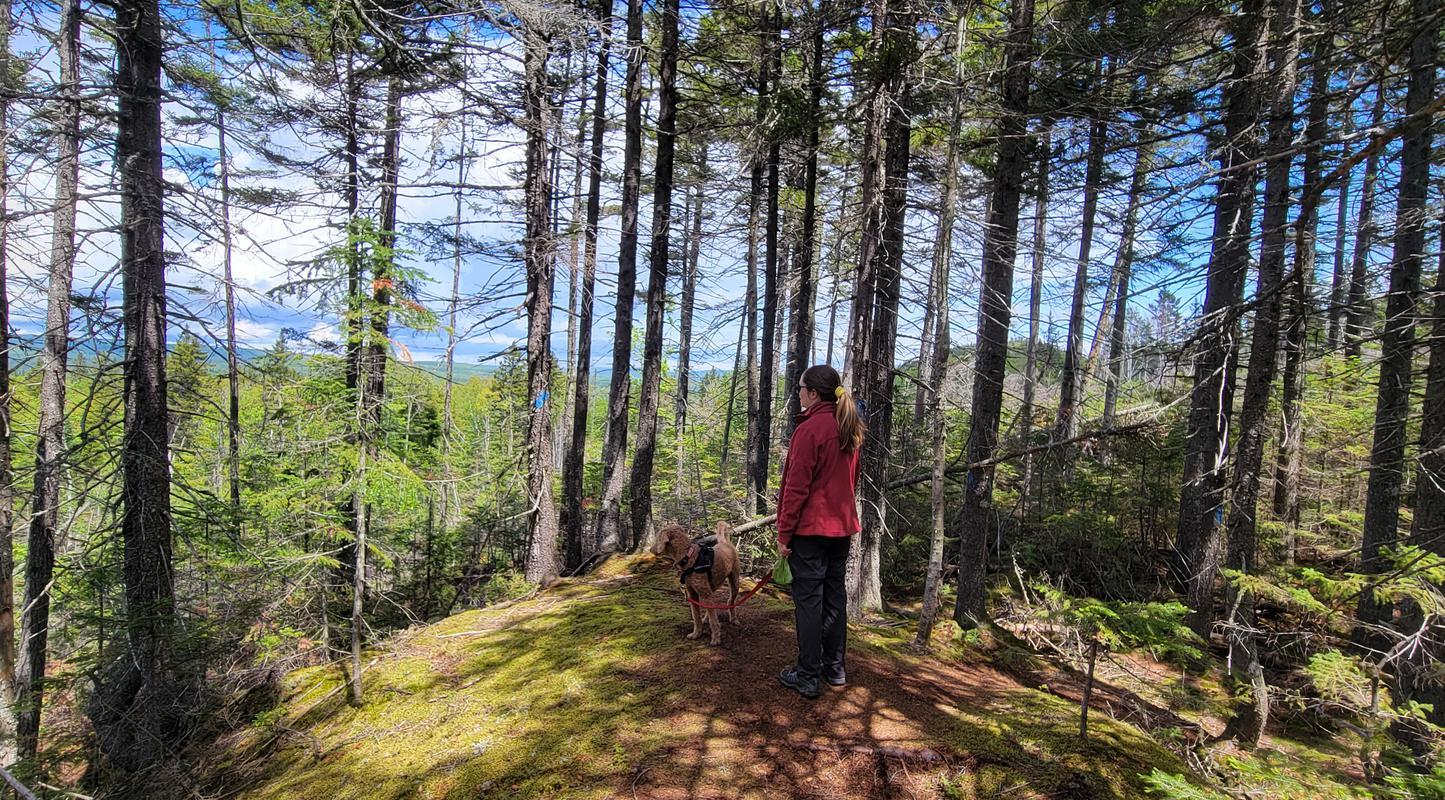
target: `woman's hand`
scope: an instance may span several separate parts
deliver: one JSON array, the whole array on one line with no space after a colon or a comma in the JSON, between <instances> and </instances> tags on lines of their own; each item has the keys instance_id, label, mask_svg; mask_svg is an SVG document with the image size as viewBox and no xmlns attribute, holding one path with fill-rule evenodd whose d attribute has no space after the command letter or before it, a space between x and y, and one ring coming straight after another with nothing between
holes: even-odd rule
<instances>
[{"instance_id":1,"label":"woman's hand","mask_svg":"<svg viewBox=\"0 0 1445 800\"><path fill-rule=\"evenodd\" d=\"M786 558L790 556L792 551L790 547L786 544L780 543L778 544L780 557Z\"/></svg>"}]
</instances>

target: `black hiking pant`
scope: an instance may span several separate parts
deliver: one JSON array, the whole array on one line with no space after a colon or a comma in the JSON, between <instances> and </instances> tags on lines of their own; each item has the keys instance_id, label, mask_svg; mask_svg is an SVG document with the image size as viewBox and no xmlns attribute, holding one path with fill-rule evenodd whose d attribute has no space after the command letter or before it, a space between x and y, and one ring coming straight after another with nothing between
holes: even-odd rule
<instances>
[{"instance_id":1,"label":"black hiking pant","mask_svg":"<svg viewBox=\"0 0 1445 800\"><path fill-rule=\"evenodd\" d=\"M789 561L793 576L791 591L795 608L795 619L799 651L796 664L799 675L815 679L838 678L844 675L847 623L846 571L851 537L794 536L789 543L792 549Z\"/></svg>"}]
</instances>

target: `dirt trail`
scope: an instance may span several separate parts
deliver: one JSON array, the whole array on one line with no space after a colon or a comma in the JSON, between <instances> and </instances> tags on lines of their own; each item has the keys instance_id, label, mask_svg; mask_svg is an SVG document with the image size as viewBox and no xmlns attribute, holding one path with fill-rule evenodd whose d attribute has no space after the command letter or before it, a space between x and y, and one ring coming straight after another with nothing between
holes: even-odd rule
<instances>
[{"instance_id":1,"label":"dirt trail","mask_svg":"<svg viewBox=\"0 0 1445 800\"><path fill-rule=\"evenodd\" d=\"M763 799L782 798L971 798L1120 800L1143 797L1138 776L1157 764L1174 773L1185 769L1170 753L1132 728L1102 719L1087 743L1077 739L1075 705L1038 689L1037 677L1006 675L979 653L962 658L951 645L935 655L913 653L897 633L876 625L851 626L847 687L825 687L819 699L808 701L780 685L776 676L796 655L790 601L763 593L741 610L741 626L728 625L719 648L683 639L692 625L674 573L662 562L636 557L614 563L589 580L566 582L534 597L486 610L465 612L379 643L368 676L368 702L359 709L346 705L335 670L321 666L293 672L275 723L237 730L203 783L256 800L322 797L352 800L515 798Z\"/></svg>"},{"instance_id":2,"label":"dirt trail","mask_svg":"<svg viewBox=\"0 0 1445 800\"><path fill-rule=\"evenodd\" d=\"M906 664L856 640L850 644L847 687L822 686L823 695L812 702L781 686L775 677L796 655L790 607L777 602L753 602L742 609L742 627L727 626L721 647L700 644L683 658L652 665L658 679L692 685L688 699L658 710L657 727L694 733L638 769L617 787L619 795L661 800L734 797L756 791L758 796L840 798L939 798L940 779L965 782L980 763L978 754L959 752L944 737L959 726L947 709L965 706L981 710L1007 703L1024 688L1009 676L988 667L950 664L926 656ZM691 628L680 602L675 630L680 638Z\"/></svg>"}]
</instances>

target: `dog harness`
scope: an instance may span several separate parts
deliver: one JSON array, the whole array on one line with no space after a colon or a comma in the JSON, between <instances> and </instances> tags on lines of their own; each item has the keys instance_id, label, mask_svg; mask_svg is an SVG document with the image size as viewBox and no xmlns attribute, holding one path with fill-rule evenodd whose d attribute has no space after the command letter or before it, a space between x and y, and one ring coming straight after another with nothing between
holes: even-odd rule
<instances>
[{"instance_id":1,"label":"dog harness","mask_svg":"<svg viewBox=\"0 0 1445 800\"><path fill-rule=\"evenodd\" d=\"M715 538L710 537L706 539L694 541L681 564L680 583L685 584L689 575L702 572L709 572L712 568L714 560L714 550Z\"/></svg>"},{"instance_id":2,"label":"dog harness","mask_svg":"<svg viewBox=\"0 0 1445 800\"><path fill-rule=\"evenodd\" d=\"M695 573L710 571L713 565L714 549L717 539L714 534L693 541L684 557L678 564L681 571L680 582L685 585L688 576ZM751 599L759 590L772 581L772 575L768 574L736 602L729 605L716 605L695 600L684 593L687 603L702 609L717 610L729 610L734 609Z\"/></svg>"}]
</instances>

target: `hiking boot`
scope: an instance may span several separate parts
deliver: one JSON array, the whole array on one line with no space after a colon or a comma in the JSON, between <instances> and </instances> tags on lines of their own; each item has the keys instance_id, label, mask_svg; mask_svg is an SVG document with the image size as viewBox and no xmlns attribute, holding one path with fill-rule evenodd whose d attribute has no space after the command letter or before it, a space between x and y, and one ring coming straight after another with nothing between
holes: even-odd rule
<instances>
[{"instance_id":1,"label":"hiking boot","mask_svg":"<svg viewBox=\"0 0 1445 800\"><path fill-rule=\"evenodd\" d=\"M835 673L825 674L824 679L829 685L836 687L846 686L847 681L846 674L842 669Z\"/></svg>"},{"instance_id":2,"label":"hiking boot","mask_svg":"<svg viewBox=\"0 0 1445 800\"><path fill-rule=\"evenodd\" d=\"M820 693L817 679L799 674L795 666L789 666L779 674L778 679L784 686L797 692L805 698L810 699L817 699Z\"/></svg>"}]
</instances>

